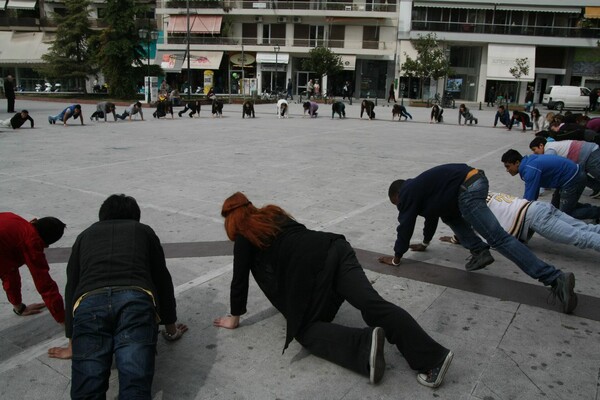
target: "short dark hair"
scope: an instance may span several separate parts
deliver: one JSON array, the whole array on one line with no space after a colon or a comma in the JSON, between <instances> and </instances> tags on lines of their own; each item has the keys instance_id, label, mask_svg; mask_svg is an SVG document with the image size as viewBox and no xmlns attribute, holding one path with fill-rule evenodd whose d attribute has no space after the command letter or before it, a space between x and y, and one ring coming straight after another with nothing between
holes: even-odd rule
<instances>
[{"instance_id":1,"label":"short dark hair","mask_svg":"<svg viewBox=\"0 0 600 400\"><path fill-rule=\"evenodd\" d=\"M47 246L49 246L59 240L63 236L66 225L61 221L57 218L53 217L43 217L32 222L39 235Z\"/></svg>"},{"instance_id":2,"label":"short dark hair","mask_svg":"<svg viewBox=\"0 0 600 400\"><path fill-rule=\"evenodd\" d=\"M546 145L547 141L546 138L545 138L541 136L536 136L530 143L529 147L532 148L536 148L540 146L541 145Z\"/></svg>"},{"instance_id":3,"label":"short dark hair","mask_svg":"<svg viewBox=\"0 0 600 400\"><path fill-rule=\"evenodd\" d=\"M535 136L544 137L542 138L547 138L551 136L549 131L547 130L543 130L535 133Z\"/></svg>"},{"instance_id":4,"label":"short dark hair","mask_svg":"<svg viewBox=\"0 0 600 400\"><path fill-rule=\"evenodd\" d=\"M310 102L308 101L303 103L303 108L305 109L309 109L310 107Z\"/></svg>"},{"instance_id":5,"label":"short dark hair","mask_svg":"<svg viewBox=\"0 0 600 400\"><path fill-rule=\"evenodd\" d=\"M81 110L81 106L80 104L76 104L74 108L76 110Z\"/></svg>"},{"instance_id":6,"label":"short dark hair","mask_svg":"<svg viewBox=\"0 0 600 400\"><path fill-rule=\"evenodd\" d=\"M517 151L513 149L511 149L507 151L502 155L501 162L506 163L513 164L522 160L523 156Z\"/></svg>"},{"instance_id":7,"label":"short dark hair","mask_svg":"<svg viewBox=\"0 0 600 400\"><path fill-rule=\"evenodd\" d=\"M29 114L29 111L25 109L24 109L20 111L22 112L20 113L25 113Z\"/></svg>"},{"instance_id":8,"label":"short dark hair","mask_svg":"<svg viewBox=\"0 0 600 400\"><path fill-rule=\"evenodd\" d=\"M141 102L139 101L138 100L135 104L135 106L137 106L139 108L143 107L142 106Z\"/></svg>"},{"instance_id":9,"label":"short dark hair","mask_svg":"<svg viewBox=\"0 0 600 400\"><path fill-rule=\"evenodd\" d=\"M388 196L391 200L392 196L397 195L401 188L405 182L405 180L401 179L400 179L393 181L390 185L388 191Z\"/></svg>"},{"instance_id":10,"label":"short dark hair","mask_svg":"<svg viewBox=\"0 0 600 400\"><path fill-rule=\"evenodd\" d=\"M505 109L504 105L499 105L498 108L504 110Z\"/></svg>"},{"instance_id":11,"label":"short dark hair","mask_svg":"<svg viewBox=\"0 0 600 400\"><path fill-rule=\"evenodd\" d=\"M99 212L99 221L125 219L131 219L139 222L140 220L141 212L136 200L132 197L124 194L113 194L106 199L101 206Z\"/></svg>"}]
</instances>

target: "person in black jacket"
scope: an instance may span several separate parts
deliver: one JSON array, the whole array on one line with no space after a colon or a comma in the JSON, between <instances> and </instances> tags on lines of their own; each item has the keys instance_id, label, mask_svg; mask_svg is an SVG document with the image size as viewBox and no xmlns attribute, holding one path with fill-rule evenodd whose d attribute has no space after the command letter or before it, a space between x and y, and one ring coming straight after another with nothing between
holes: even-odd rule
<instances>
[{"instance_id":1,"label":"person in black jacket","mask_svg":"<svg viewBox=\"0 0 600 400\"><path fill-rule=\"evenodd\" d=\"M25 122L30 121L31 128L34 128L34 121L29 114L27 109L15 114L12 118L0 121L0 126L9 128L16 129L20 128Z\"/></svg>"},{"instance_id":2,"label":"person in black jacket","mask_svg":"<svg viewBox=\"0 0 600 400\"><path fill-rule=\"evenodd\" d=\"M4 82L4 93L7 100L7 112L10 113L15 112L15 97L16 99L14 84L14 80L12 75L8 75Z\"/></svg>"},{"instance_id":3,"label":"person in black jacket","mask_svg":"<svg viewBox=\"0 0 600 400\"><path fill-rule=\"evenodd\" d=\"M230 297L232 315L216 318L213 323L216 327L234 329L240 325L240 316L246 312L250 272L271 303L286 317L287 329L284 351L294 338L312 354L369 377L372 383L379 382L385 370L383 351L385 338L397 347L412 369L419 371L417 381L425 386L434 387L440 386L454 354L433 340L405 310L383 299L371 285L357 259L353 249L343 236L331 233L312 231L294 220L280 207L271 205L256 209L244 194L237 192L225 200L222 209L227 236L234 242L234 261ZM369 328L353 328L331 323L339 308L345 300L360 310Z\"/></svg>"},{"instance_id":4,"label":"person in black jacket","mask_svg":"<svg viewBox=\"0 0 600 400\"><path fill-rule=\"evenodd\" d=\"M166 267L164 254L159 239L150 227L140 223L140 208L133 197L115 194L106 199L99 210L99 222L94 223L77 237L68 262L65 295L66 318L65 323L66 336L72 340L68 348L53 348L48 351L51 358L72 358L71 398L104 398L108 385L112 361L114 353L119 374L119 399L145 398L150 400L157 340L158 323L165 324L165 329L162 333L165 339L171 341L179 339L188 328L183 324L177 324L176 305L173 285L170 274Z\"/></svg>"},{"instance_id":5,"label":"person in black jacket","mask_svg":"<svg viewBox=\"0 0 600 400\"><path fill-rule=\"evenodd\" d=\"M564 313L571 313L577 305L577 297L574 292L575 278L573 273L564 273L536 257L527 247L505 231L487 205L486 201L489 189L489 184L484 172L465 164L445 164L430 169L412 179L393 181L389 188L388 193L390 201L399 209L397 235L393 257L386 256L378 258L381 263L397 266L401 264L401 258L409 248L414 251L425 251L435 233L439 218L448 225L458 237L462 245L471 252L472 256L464 267L469 272L481 269L494 262L489 250L490 246L513 262L528 275L551 287L552 294L559 298ZM418 216L424 216L423 243L410 245L410 240L412 236ZM475 232L482 236L488 243L483 242Z\"/></svg>"},{"instance_id":6,"label":"person in black jacket","mask_svg":"<svg viewBox=\"0 0 600 400\"><path fill-rule=\"evenodd\" d=\"M508 125L508 130L512 130L513 125L515 121L521 122L522 130L524 133L528 127L533 128L533 124L531 122L529 114L517 110L513 110L513 113L510 121Z\"/></svg>"}]
</instances>

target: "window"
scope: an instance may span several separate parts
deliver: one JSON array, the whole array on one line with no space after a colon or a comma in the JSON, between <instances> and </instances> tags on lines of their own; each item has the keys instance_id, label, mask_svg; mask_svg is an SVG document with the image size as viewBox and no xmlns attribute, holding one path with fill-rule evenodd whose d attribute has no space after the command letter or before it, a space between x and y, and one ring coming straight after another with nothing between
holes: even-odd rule
<instances>
[{"instance_id":1,"label":"window","mask_svg":"<svg viewBox=\"0 0 600 400\"><path fill-rule=\"evenodd\" d=\"M255 23L243 23L242 26L242 43L248 45L253 44L257 44L257 24Z\"/></svg>"},{"instance_id":2,"label":"window","mask_svg":"<svg viewBox=\"0 0 600 400\"><path fill-rule=\"evenodd\" d=\"M311 25L310 27L309 40L309 47L313 47L322 46L324 45L324 26L322 25Z\"/></svg>"},{"instance_id":3,"label":"window","mask_svg":"<svg viewBox=\"0 0 600 400\"><path fill-rule=\"evenodd\" d=\"M362 49L379 49L379 26L363 26L363 44Z\"/></svg>"},{"instance_id":4,"label":"window","mask_svg":"<svg viewBox=\"0 0 600 400\"><path fill-rule=\"evenodd\" d=\"M309 27L309 25L303 24L294 24L294 46L307 47L308 47Z\"/></svg>"},{"instance_id":5,"label":"window","mask_svg":"<svg viewBox=\"0 0 600 400\"><path fill-rule=\"evenodd\" d=\"M329 46L333 48L344 48L345 30L345 25L331 25L329 33Z\"/></svg>"},{"instance_id":6,"label":"window","mask_svg":"<svg viewBox=\"0 0 600 400\"><path fill-rule=\"evenodd\" d=\"M286 31L286 24L264 24L263 27L263 44L272 44L285 45Z\"/></svg>"}]
</instances>

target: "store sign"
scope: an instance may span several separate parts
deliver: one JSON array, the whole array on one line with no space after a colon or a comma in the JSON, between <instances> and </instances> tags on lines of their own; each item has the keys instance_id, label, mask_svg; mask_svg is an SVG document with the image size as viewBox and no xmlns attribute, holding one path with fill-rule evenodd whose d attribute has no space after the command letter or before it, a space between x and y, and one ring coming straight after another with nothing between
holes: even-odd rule
<instances>
[{"instance_id":1,"label":"store sign","mask_svg":"<svg viewBox=\"0 0 600 400\"><path fill-rule=\"evenodd\" d=\"M231 56L230 55L230 60L232 64L237 66L246 65L250 65L254 63L255 61L255 57L250 54L243 54L243 56L242 57L242 53L238 53Z\"/></svg>"}]
</instances>

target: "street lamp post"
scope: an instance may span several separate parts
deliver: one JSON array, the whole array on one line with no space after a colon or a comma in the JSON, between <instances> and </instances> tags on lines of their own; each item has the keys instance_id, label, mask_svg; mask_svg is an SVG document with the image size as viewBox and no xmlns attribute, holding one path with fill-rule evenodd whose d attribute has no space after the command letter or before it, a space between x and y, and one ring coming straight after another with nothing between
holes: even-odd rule
<instances>
[{"instance_id":1,"label":"street lamp post","mask_svg":"<svg viewBox=\"0 0 600 400\"><path fill-rule=\"evenodd\" d=\"M150 43L158 39L159 32L154 30L150 31L147 29L139 29L138 34L140 38L146 41L147 59L147 85L145 89L145 100L149 105L151 98L150 94L151 92L150 69Z\"/></svg>"},{"instance_id":2,"label":"street lamp post","mask_svg":"<svg viewBox=\"0 0 600 400\"><path fill-rule=\"evenodd\" d=\"M442 95L442 101L446 96L447 87L448 81L448 70L445 75L443 92ZM447 64L447 66L449 66L450 58L450 51L451 51L449 47L446 47L444 51L445 56Z\"/></svg>"},{"instance_id":3,"label":"street lamp post","mask_svg":"<svg viewBox=\"0 0 600 400\"><path fill-rule=\"evenodd\" d=\"M277 82L278 64L278 53L280 49L280 46L278 45L277 44L274 48L276 58L275 56L275 90L277 93Z\"/></svg>"}]
</instances>

